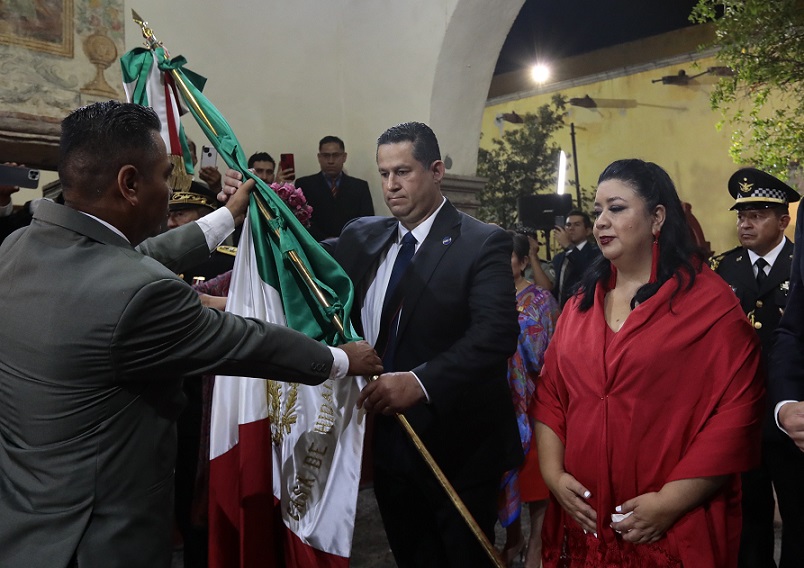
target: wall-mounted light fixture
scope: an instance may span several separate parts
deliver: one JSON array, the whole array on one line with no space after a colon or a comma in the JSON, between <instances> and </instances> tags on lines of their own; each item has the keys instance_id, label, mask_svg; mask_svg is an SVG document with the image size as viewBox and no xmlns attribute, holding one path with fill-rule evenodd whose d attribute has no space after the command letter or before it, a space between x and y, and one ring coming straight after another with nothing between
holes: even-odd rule
<instances>
[{"instance_id":1,"label":"wall-mounted light fixture","mask_svg":"<svg viewBox=\"0 0 804 568\"><path fill-rule=\"evenodd\" d=\"M501 136L502 136L504 129L504 123L506 122L514 124L520 124L524 123L524 118L520 115L514 111L506 113L500 113L496 115L495 120L495 124L498 128Z\"/></svg>"},{"instance_id":2,"label":"wall-mounted light fixture","mask_svg":"<svg viewBox=\"0 0 804 568\"><path fill-rule=\"evenodd\" d=\"M598 106L595 100L588 95L588 94L581 98L570 98L568 101L570 105L585 108L595 108Z\"/></svg>"},{"instance_id":3,"label":"wall-mounted light fixture","mask_svg":"<svg viewBox=\"0 0 804 568\"><path fill-rule=\"evenodd\" d=\"M694 75L688 75L685 70L679 70L676 75L667 75L651 81L653 83L660 83L667 85L679 85L684 86L688 85L690 81L704 75L710 74L719 77L730 77L735 75L734 70L726 66L714 66Z\"/></svg>"}]
</instances>

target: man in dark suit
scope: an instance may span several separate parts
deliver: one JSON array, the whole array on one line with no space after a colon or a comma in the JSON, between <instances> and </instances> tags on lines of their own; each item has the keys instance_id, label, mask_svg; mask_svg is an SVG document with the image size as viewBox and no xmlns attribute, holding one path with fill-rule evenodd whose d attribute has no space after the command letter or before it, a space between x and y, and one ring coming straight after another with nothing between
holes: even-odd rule
<instances>
[{"instance_id":1,"label":"man in dark suit","mask_svg":"<svg viewBox=\"0 0 804 568\"><path fill-rule=\"evenodd\" d=\"M357 329L382 352L385 372L362 391L358 404L376 415L373 443L374 487L386 531L399 567L489 566L488 558L393 415L403 413L443 469L483 531L492 539L501 474L521 463L522 456L506 373L506 361L515 349L518 330L510 263L511 243L504 231L457 211L441 194L440 186L445 170L434 132L422 123L407 123L389 129L378 139L377 158L385 201L394 217L358 218L345 227L332 253L356 284L356 297L352 319Z\"/></svg>"},{"instance_id":2,"label":"man in dark suit","mask_svg":"<svg viewBox=\"0 0 804 568\"><path fill-rule=\"evenodd\" d=\"M579 210L573 210L568 213L564 227L555 227L553 232L558 243L564 250L556 255L552 261L556 279L552 292L562 308L568 299L572 296L586 269L597 259L602 255L599 248L589 240L592 232L592 223L589 215Z\"/></svg>"},{"instance_id":3,"label":"man in dark suit","mask_svg":"<svg viewBox=\"0 0 804 568\"><path fill-rule=\"evenodd\" d=\"M795 240L800 246L796 246L793 259L787 306L777 329L776 340L771 358L769 399L775 404L774 410L778 425L790 437L800 450L804 452L804 245L804 207L799 205L796 227Z\"/></svg>"},{"instance_id":4,"label":"man in dark suit","mask_svg":"<svg viewBox=\"0 0 804 568\"><path fill-rule=\"evenodd\" d=\"M338 236L346 223L354 218L374 215L374 209L367 181L349 176L342 171L347 158L344 143L340 138L333 136L325 136L319 143L318 159L321 169L320 173L296 179L295 186L302 189L309 205L314 209L309 230L312 236L319 240Z\"/></svg>"},{"instance_id":5,"label":"man in dark suit","mask_svg":"<svg viewBox=\"0 0 804 568\"><path fill-rule=\"evenodd\" d=\"M36 210L31 225L8 238L0 248L0 281L3 321L0 333L0 567L13 568L40 566L169 567L171 556L173 474L176 450L175 416L181 408L181 378L211 371L316 384L333 377L380 372L380 360L365 343L354 343L334 350L289 329L202 307L195 292L164 265L135 251L134 246L159 231L165 220L170 190L167 182L172 170L160 132L160 121L152 109L111 101L77 109L62 122L60 173L66 206L44 201ZM165 233L170 242L188 232L191 246L170 252L176 270L199 260L196 250L209 249L197 223ZM250 183L231 198L223 214L241 222L245 215Z\"/></svg>"},{"instance_id":6,"label":"man in dark suit","mask_svg":"<svg viewBox=\"0 0 804 568\"><path fill-rule=\"evenodd\" d=\"M794 245L783 234L789 223L788 203L798 201L799 197L795 190L771 175L753 168L743 168L734 173L727 186L735 201L731 209L737 211L737 230L740 246L714 259L713 268L731 287L740 300L741 306L760 338L766 363L773 346L773 335L787 304ZM773 524L775 504L773 492L775 487L784 527L781 566L797 565L804 556L804 482L804 455L796 449L793 443L776 428L770 410L765 419L762 449L762 461L759 468L742 474L742 527L739 560L739 567L774 567L774 548L775 540Z\"/></svg>"}]
</instances>

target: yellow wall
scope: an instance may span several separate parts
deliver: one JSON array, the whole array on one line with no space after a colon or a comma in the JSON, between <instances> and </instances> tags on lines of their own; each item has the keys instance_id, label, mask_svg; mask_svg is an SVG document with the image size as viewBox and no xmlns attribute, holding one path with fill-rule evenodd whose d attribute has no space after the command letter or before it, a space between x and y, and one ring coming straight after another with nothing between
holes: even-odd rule
<instances>
[{"instance_id":1,"label":"yellow wall","mask_svg":"<svg viewBox=\"0 0 804 568\"><path fill-rule=\"evenodd\" d=\"M697 67L689 62L613 78L603 79L593 83L540 94L487 106L483 117L481 147L490 148L493 139L501 134L494 120L498 114L514 111L521 114L531 111L548 102L556 91L569 98L589 96L599 102L599 108L590 109L570 106L565 128L554 137L569 155L572 148L569 124L575 123L579 174L582 187L594 187L601 171L614 160L634 157L654 162L666 169L675 183L682 201L688 201L714 251L721 252L737 246L735 213L728 208L734 203L727 190L727 180L738 167L729 156L730 133L716 129L720 114L710 109L709 96L716 78L706 75L693 80L686 86L650 82L666 75L674 75L683 69L690 76L717 64L712 57L698 60ZM567 179L574 181L572 161L569 157ZM505 123L505 129L518 127ZM796 207L791 207L794 221ZM791 222L789 237L793 235Z\"/></svg>"}]
</instances>

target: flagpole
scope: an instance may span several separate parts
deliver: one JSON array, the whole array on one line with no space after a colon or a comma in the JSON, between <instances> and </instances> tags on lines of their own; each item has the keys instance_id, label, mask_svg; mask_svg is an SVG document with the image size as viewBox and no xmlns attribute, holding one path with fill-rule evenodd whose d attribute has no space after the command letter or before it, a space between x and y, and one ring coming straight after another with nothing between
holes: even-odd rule
<instances>
[{"instance_id":1,"label":"flagpole","mask_svg":"<svg viewBox=\"0 0 804 568\"><path fill-rule=\"evenodd\" d=\"M505 564L485 534L479 526L444 473L404 415L397 413L395 417L403 428L460 514L497 568L505 568ZM324 308L330 308L331 304L305 264L295 251L290 251L287 256L312 293ZM202 119L207 127L217 136L216 130L186 85L180 73L175 69L170 69L171 75L180 89L185 100ZM140 26L148 48L152 51L159 47L164 47L162 42L158 41L149 25L132 8L132 18ZM274 216L259 193L252 193L259 210L268 221L273 220ZM339 333L345 337L344 323L337 314L333 314L332 321ZM279 229L274 227L273 232L279 238ZM373 376L369 380L376 381L379 377Z\"/></svg>"}]
</instances>

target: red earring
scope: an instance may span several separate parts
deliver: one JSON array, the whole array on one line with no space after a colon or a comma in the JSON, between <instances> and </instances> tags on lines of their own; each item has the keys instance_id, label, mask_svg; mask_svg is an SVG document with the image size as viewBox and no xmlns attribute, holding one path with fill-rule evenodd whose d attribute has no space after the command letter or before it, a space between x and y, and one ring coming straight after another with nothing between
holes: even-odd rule
<instances>
[{"instance_id":1,"label":"red earring","mask_svg":"<svg viewBox=\"0 0 804 568\"><path fill-rule=\"evenodd\" d=\"M658 232L654 235L654 239L652 245L652 258L650 278L649 283L653 283L657 282L657 278L658 266L660 254L660 249L659 240L660 232Z\"/></svg>"}]
</instances>

